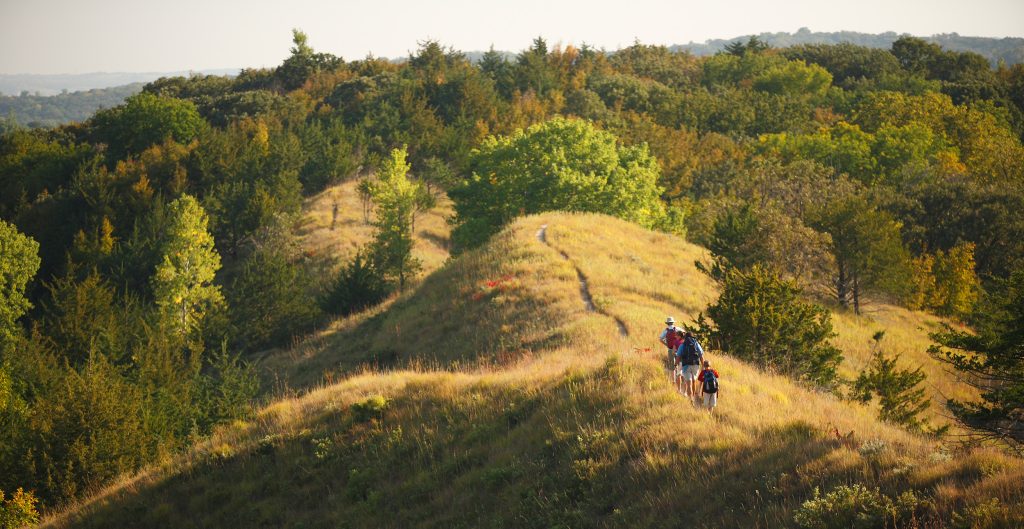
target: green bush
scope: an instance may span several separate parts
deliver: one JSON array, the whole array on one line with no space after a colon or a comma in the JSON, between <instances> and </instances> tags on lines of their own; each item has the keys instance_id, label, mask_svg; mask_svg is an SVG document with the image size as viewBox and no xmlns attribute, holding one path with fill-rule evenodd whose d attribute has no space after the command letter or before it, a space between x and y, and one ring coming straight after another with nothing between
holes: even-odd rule
<instances>
[{"instance_id":1,"label":"green bush","mask_svg":"<svg viewBox=\"0 0 1024 529\"><path fill-rule=\"evenodd\" d=\"M383 276L363 253L357 253L353 259L340 271L337 278L321 299L321 306L326 312L342 315L347 315L361 310L376 304L383 300L388 293L387 285Z\"/></svg>"},{"instance_id":2,"label":"green bush","mask_svg":"<svg viewBox=\"0 0 1024 529\"><path fill-rule=\"evenodd\" d=\"M354 403L351 407L355 420L359 422L364 422L381 417L390 403L386 397L379 395L373 395L360 402Z\"/></svg>"},{"instance_id":3,"label":"green bush","mask_svg":"<svg viewBox=\"0 0 1024 529\"><path fill-rule=\"evenodd\" d=\"M1003 504L996 498L992 498L990 501L978 504L968 508L962 513L953 513L953 527L960 529L1008 529L1021 527L1024 522L1024 516L1019 512L1013 512L1007 505Z\"/></svg>"},{"instance_id":4,"label":"green bush","mask_svg":"<svg viewBox=\"0 0 1024 529\"><path fill-rule=\"evenodd\" d=\"M19 488L11 495L10 499L6 499L2 490L0 490L0 529L16 529L28 526L33 525L39 521L39 515L35 508L38 501L31 492L24 492Z\"/></svg>"},{"instance_id":5,"label":"green bush","mask_svg":"<svg viewBox=\"0 0 1024 529\"><path fill-rule=\"evenodd\" d=\"M795 514L794 519L799 526L809 529L872 529L886 527L903 527L915 517L916 512L924 505L913 492L907 491L894 500L883 494L877 489L872 490L860 484L837 487L822 497L816 487L813 499L805 501Z\"/></svg>"}]
</instances>

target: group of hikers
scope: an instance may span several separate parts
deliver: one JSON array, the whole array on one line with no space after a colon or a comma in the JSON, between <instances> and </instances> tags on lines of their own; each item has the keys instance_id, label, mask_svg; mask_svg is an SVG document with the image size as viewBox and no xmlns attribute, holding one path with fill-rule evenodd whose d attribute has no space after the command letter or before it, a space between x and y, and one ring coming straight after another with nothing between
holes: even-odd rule
<instances>
[{"instance_id":1,"label":"group of hikers","mask_svg":"<svg viewBox=\"0 0 1024 529\"><path fill-rule=\"evenodd\" d=\"M673 382L680 394L685 394L695 406L703 400L703 407L712 413L716 406L719 389L719 375L711 366L711 361L705 358L703 348L691 332L675 326L675 319L669 315L665 322L667 326L660 335L659 341L667 347Z\"/></svg>"}]
</instances>

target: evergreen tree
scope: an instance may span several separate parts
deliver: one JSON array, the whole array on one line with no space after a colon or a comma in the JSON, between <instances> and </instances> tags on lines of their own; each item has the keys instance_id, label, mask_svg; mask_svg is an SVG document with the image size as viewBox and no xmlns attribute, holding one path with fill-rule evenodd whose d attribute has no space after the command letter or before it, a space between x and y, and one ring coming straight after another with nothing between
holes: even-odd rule
<instances>
[{"instance_id":1,"label":"evergreen tree","mask_svg":"<svg viewBox=\"0 0 1024 529\"><path fill-rule=\"evenodd\" d=\"M834 335L829 312L821 306L801 300L801 289L792 281L783 280L777 273L760 265L754 265L748 270L714 267L710 274L720 282L721 294L718 300L707 308L707 314L714 323L707 322L701 315L697 323L700 333L723 350L733 355L756 363L767 369L780 371L819 386L831 387L837 379L837 369L842 359L840 351L828 342Z\"/></svg>"},{"instance_id":2,"label":"evergreen tree","mask_svg":"<svg viewBox=\"0 0 1024 529\"><path fill-rule=\"evenodd\" d=\"M858 400L866 403L876 396L879 402L878 416L882 420L907 427L912 430L919 431L925 428L927 422L918 416L930 406L924 387L920 387L926 376L919 367L912 370L896 368L900 355L891 358L886 356L879 345L883 332L875 334L875 347L870 366L860 374L854 383L854 392Z\"/></svg>"},{"instance_id":3,"label":"evergreen tree","mask_svg":"<svg viewBox=\"0 0 1024 529\"><path fill-rule=\"evenodd\" d=\"M1024 452L1024 356L1024 266L1019 265L1007 279L996 280L974 314L975 332L958 331L947 326L944 331L931 335L937 343L928 351L967 376L962 379L981 391L981 402L948 401L947 405L959 422L983 438L999 440L1020 452Z\"/></svg>"},{"instance_id":4,"label":"evergreen tree","mask_svg":"<svg viewBox=\"0 0 1024 529\"><path fill-rule=\"evenodd\" d=\"M313 75L319 72L332 70L343 64L342 59L333 55L324 53L316 53L307 43L308 37L305 33L297 29L292 29L294 47L290 50L291 54L274 72L274 76L284 90L289 91L299 88Z\"/></svg>"},{"instance_id":5,"label":"evergreen tree","mask_svg":"<svg viewBox=\"0 0 1024 529\"><path fill-rule=\"evenodd\" d=\"M387 286L382 276L369 259L361 252L357 252L351 261L342 268L333 284L328 289L321 301L322 308L327 311L335 314L346 315L356 312L380 302L387 294Z\"/></svg>"},{"instance_id":6,"label":"evergreen tree","mask_svg":"<svg viewBox=\"0 0 1024 529\"><path fill-rule=\"evenodd\" d=\"M239 272L225 292L232 324L237 333L237 342L249 351L285 344L292 338L312 330L321 315L313 295L313 277L301 261L299 252L291 240L291 234L283 230L266 230L251 254L246 257Z\"/></svg>"},{"instance_id":7,"label":"evergreen tree","mask_svg":"<svg viewBox=\"0 0 1024 529\"><path fill-rule=\"evenodd\" d=\"M855 313L859 314L866 290L890 294L902 299L909 297L913 290L913 267L909 253L902 242L899 223L894 220L891 215L878 209L864 196L859 194L839 198L830 201L809 215L811 227L829 234L831 238L831 249L836 261L831 286L840 305L848 306L852 303Z\"/></svg>"}]
</instances>

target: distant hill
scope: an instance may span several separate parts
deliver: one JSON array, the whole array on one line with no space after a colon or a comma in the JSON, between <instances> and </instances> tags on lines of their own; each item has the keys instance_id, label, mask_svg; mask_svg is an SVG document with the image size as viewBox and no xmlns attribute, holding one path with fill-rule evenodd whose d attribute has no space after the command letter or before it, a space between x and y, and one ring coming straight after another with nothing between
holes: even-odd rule
<instances>
[{"instance_id":1,"label":"distant hill","mask_svg":"<svg viewBox=\"0 0 1024 529\"><path fill-rule=\"evenodd\" d=\"M801 28L795 33L782 32L774 33L761 33L756 36L774 47L785 47L803 44L836 44L845 42L868 47L889 49L895 40L909 34L890 32L874 34L849 31L829 32L813 32L806 28ZM1008 65L1024 63L1024 38L1008 37L999 39L995 38L963 36L956 33L951 33L920 37L925 40L938 44L947 50L975 52L985 57L995 66L1001 59ZM748 39L750 34L729 39L715 39L699 43L692 43L670 46L674 50L685 50L697 55L710 55L723 50L725 46L731 43Z\"/></svg>"},{"instance_id":2,"label":"distant hill","mask_svg":"<svg viewBox=\"0 0 1024 529\"><path fill-rule=\"evenodd\" d=\"M65 91L71 92L114 87L138 83L146 83L163 77L186 76L193 74L218 75L237 75L239 68L228 68L196 71L150 72L97 72L81 74L0 74L0 95L21 95L26 92L31 95L47 96L60 94Z\"/></svg>"},{"instance_id":3,"label":"distant hill","mask_svg":"<svg viewBox=\"0 0 1024 529\"><path fill-rule=\"evenodd\" d=\"M86 120L99 109L112 107L120 104L128 97L141 91L145 83L138 82L127 85L71 92L50 96L24 94L19 96L0 96L0 119L12 118L17 124L34 128L55 126L69 122Z\"/></svg>"},{"instance_id":4,"label":"distant hill","mask_svg":"<svg viewBox=\"0 0 1024 529\"><path fill-rule=\"evenodd\" d=\"M164 72L100 73L57 75L0 74L0 120L12 119L19 125L35 128L55 126L70 122L86 120L98 110L119 105L128 97L141 91L145 84L162 77L185 76L196 74L215 75L236 75L239 69L218 69L199 72Z\"/></svg>"}]
</instances>

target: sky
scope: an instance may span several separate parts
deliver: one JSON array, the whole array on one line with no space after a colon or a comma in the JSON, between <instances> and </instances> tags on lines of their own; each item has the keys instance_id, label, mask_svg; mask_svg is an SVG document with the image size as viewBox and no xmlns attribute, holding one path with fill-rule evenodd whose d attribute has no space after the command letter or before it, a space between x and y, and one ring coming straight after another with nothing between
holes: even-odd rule
<instances>
[{"instance_id":1,"label":"sky","mask_svg":"<svg viewBox=\"0 0 1024 529\"><path fill-rule=\"evenodd\" d=\"M551 44L587 44L612 50L640 41L649 44L681 44L764 32L795 31L804 26L814 31L847 30L874 33L889 31L924 36L940 33L993 37L1024 37L1024 0L775 0L672 0L518 0L510 3L487 0L106 0L0 0L0 74L22 73L154 72L276 66L289 54L292 27L305 31L313 48L352 60L367 56L404 57L417 48L417 43L431 38L463 51L485 50L492 45L498 50L519 51L529 46L533 38L541 35Z\"/></svg>"}]
</instances>

